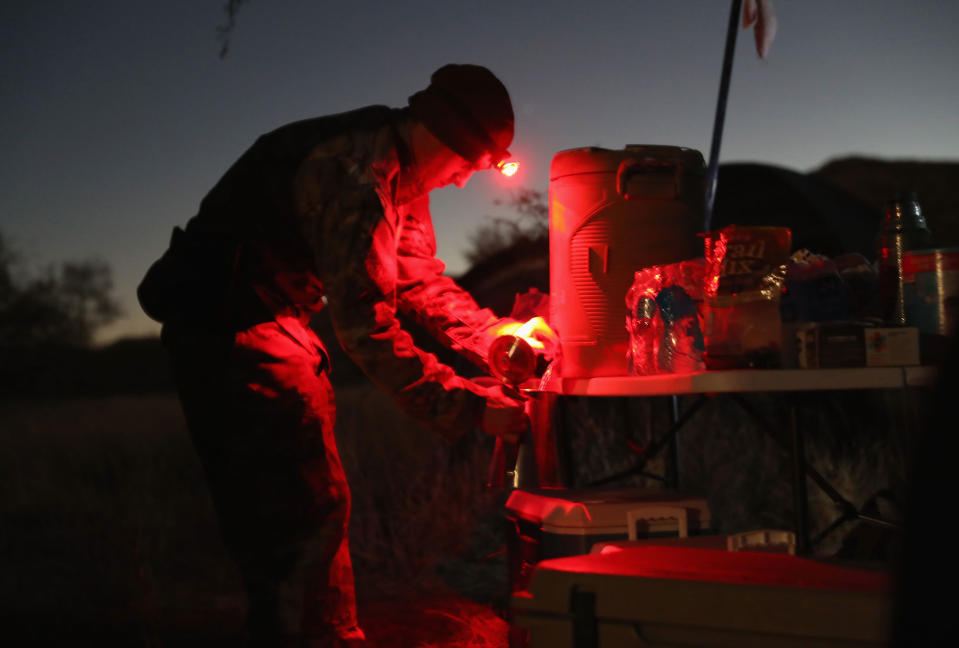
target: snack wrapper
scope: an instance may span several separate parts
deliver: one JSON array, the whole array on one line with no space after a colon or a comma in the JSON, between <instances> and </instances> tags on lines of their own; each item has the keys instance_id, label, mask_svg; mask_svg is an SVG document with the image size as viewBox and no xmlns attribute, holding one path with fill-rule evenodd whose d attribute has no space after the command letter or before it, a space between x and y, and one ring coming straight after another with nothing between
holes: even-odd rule
<instances>
[{"instance_id":1,"label":"snack wrapper","mask_svg":"<svg viewBox=\"0 0 959 648\"><path fill-rule=\"evenodd\" d=\"M805 249L801 249L792 254L789 260L785 277L785 285L780 306L781 319L785 322L798 322L840 320L849 319L849 303L846 286L840 274L836 262L823 255L813 253Z\"/></svg>"},{"instance_id":2,"label":"snack wrapper","mask_svg":"<svg viewBox=\"0 0 959 648\"><path fill-rule=\"evenodd\" d=\"M707 236L705 244L706 257L705 302L705 362L708 369L754 368L774 368L782 365L782 327L780 315L780 300L790 251L791 233L787 227L748 227L731 225Z\"/></svg>"}]
</instances>

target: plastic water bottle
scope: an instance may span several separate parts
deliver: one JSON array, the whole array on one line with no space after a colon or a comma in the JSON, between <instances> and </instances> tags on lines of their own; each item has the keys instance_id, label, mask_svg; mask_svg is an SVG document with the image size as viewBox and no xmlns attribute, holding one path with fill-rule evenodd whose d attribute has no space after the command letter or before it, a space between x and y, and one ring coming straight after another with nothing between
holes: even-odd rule
<instances>
[{"instance_id":1,"label":"plastic water bottle","mask_svg":"<svg viewBox=\"0 0 959 648\"><path fill-rule=\"evenodd\" d=\"M627 311L627 327L629 335L628 365L631 375L650 375L659 373L657 359L663 331L663 326L656 300L649 296L637 297L634 306Z\"/></svg>"},{"instance_id":2,"label":"plastic water bottle","mask_svg":"<svg viewBox=\"0 0 959 648\"><path fill-rule=\"evenodd\" d=\"M698 321L697 309L694 300L681 286L673 285L662 288L656 298L664 328L658 361L659 368L663 371L673 373L685 373L705 370L703 357L704 341Z\"/></svg>"}]
</instances>

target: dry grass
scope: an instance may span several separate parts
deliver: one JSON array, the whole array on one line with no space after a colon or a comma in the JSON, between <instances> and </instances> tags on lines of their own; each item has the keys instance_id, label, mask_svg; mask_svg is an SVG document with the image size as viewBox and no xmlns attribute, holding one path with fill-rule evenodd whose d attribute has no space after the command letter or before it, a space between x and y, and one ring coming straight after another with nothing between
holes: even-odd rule
<instances>
[{"instance_id":1,"label":"dry grass","mask_svg":"<svg viewBox=\"0 0 959 648\"><path fill-rule=\"evenodd\" d=\"M367 386L337 392L339 445L353 495L353 514L351 526L351 545L359 588L372 596L391 596L410 587L429 589L441 574L450 586L486 601L500 591L505 592L505 561L483 560L506 545L501 532L503 493L485 488L491 445L482 432L467 430L459 441L450 445L398 411L385 395Z\"/></svg>"},{"instance_id":2,"label":"dry grass","mask_svg":"<svg viewBox=\"0 0 959 648\"><path fill-rule=\"evenodd\" d=\"M219 539L212 507L175 398L167 396L0 403L0 617L46 646L92 639L118 645L230 645L237 640L244 605L239 578ZM495 518L497 496L483 487L485 447L468 443L450 447L403 417L367 389L342 394L341 423L354 431L342 436L342 453L353 485L355 519L352 534L363 622L382 646L505 646L505 627L487 600L506 582L503 564L472 559L472 554L500 541L494 531L474 530L477 520ZM455 589L458 581L466 592L486 602L471 602Z\"/></svg>"},{"instance_id":3,"label":"dry grass","mask_svg":"<svg viewBox=\"0 0 959 648\"><path fill-rule=\"evenodd\" d=\"M716 529L728 534L758 528L793 528L789 415L789 403L796 405L799 425L804 429L807 461L856 507L866 505L875 494L886 489L899 503L878 499L879 513L888 520L901 516L909 454L917 436L916 421L907 416L908 410L920 415L929 406L921 401L927 395L892 390L794 394L750 394L745 399L770 423L785 446L771 439L739 405L724 397L713 397L680 431L680 454L681 490L707 496ZM581 484L627 470L636 458L627 451L627 439L643 445L669 428L670 408L669 398L622 399L583 398L569 399L567 407L574 451L577 458L576 475ZM868 560L888 558L897 540L884 531L884 537L871 538L875 546L855 548L843 541L860 532L861 523L847 521L815 547L817 553L831 555L841 551L866 551ZM807 480L809 524L812 537L828 527L841 512L811 480ZM658 489L658 482L633 476L632 485ZM648 468L661 475L665 467L661 457ZM693 397L682 397L681 410L693 403Z\"/></svg>"},{"instance_id":4,"label":"dry grass","mask_svg":"<svg viewBox=\"0 0 959 648\"><path fill-rule=\"evenodd\" d=\"M175 400L169 397L145 397L4 404L0 417L0 472L2 476L3 556L11 562L3 566L0 605L12 617L39 617L74 628L95 621L108 627L126 627L132 622L145 630L159 624L190 624L198 614L215 622L235 614L239 581L218 539L212 509Z\"/></svg>"},{"instance_id":5,"label":"dry grass","mask_svg":"<svg viewBox=\"0 0 959 648\"><path fill-rule=\"evenodd\" d=\"M371 603L361 608L370 647L387 648L506 648L508 627L506 622L491 612L489 608L454 595L442 596L431 597L400 601L392 600Z\"/></svg>"}]
</instances>

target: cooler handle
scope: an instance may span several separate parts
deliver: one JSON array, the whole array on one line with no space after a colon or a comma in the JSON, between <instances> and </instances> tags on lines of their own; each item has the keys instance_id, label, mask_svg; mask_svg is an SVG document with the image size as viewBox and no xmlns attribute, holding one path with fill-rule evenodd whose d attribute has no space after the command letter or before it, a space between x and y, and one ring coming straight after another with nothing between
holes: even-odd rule
<instances>
[{"instance_id":1,"label":"cooler handle","mask_svg":"<svg viewBox=\"0 0 959 648\"><path fill-rule=\"evenodd\" d=\"M628 531L628 540L637 540L636 523L641 520L664 519L676 519L678 528L678 538L684 538L688 537L688 512L686 507L678 507L663 506L659 507L647 507L635 509L628 511L626 516Z\"/></svg>"},{"instance_id":2,"label":"cooler handle","mask_svg":"<svg viewBox=\"0 0 959 648\"><path fill-rule=\"evenodd\" d=\"M627 200L644 197L675 198L680 194L680 184L682 173L682 166L674 163L651 159L640 160L633 158L629 158L620 162L616 176L616 184L617 192ZM673 171L673 181L671 185L671 190L663 193L645 193L638 195L630 195L627 191L628 182L632 176L653 171L661 171L670 167Z\"/></svg>"},{"instance_id":3,"label":"cooler handle","mask_svg":"<svg viewBox=\"0 0 959 648\"><path fill-rule=\"evenodd\" d=\"M788 554L795 555L796 537L794 532L790 531L771 529L758 529L729 535L727 539L727 551L737 551L762 550L771 546L782 545Z\"/></svg>"}]
</instances>

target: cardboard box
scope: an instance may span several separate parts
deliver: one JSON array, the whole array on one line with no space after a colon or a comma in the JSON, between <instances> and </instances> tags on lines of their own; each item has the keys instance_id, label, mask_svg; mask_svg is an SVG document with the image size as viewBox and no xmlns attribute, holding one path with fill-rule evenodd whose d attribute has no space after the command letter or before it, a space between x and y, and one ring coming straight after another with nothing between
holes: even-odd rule
<instances>
[{"instance_id":1,"label":"cardboard box","mask_svg":"<svg viewBox=\"0 0 959 648\"><path fill-rule=\"evenodd\" d=\"M866 328L865 335L866 366L872 367L910 365L918 365L920 361L920 351L918 327L900 327L898 328Z\"/></svg>"},{"instance_id":2,"label":"cardboard box","mask_svg":"<svg viewBox=\"0 0 959 648\"><path fill-rule=\"evenodd\" d=\"M796 339L799 368L881 367L919 365L919 332L916 327L873 327L853 322L812 322L800 326L796 333Z\"/></svg>"}]
</instances>

